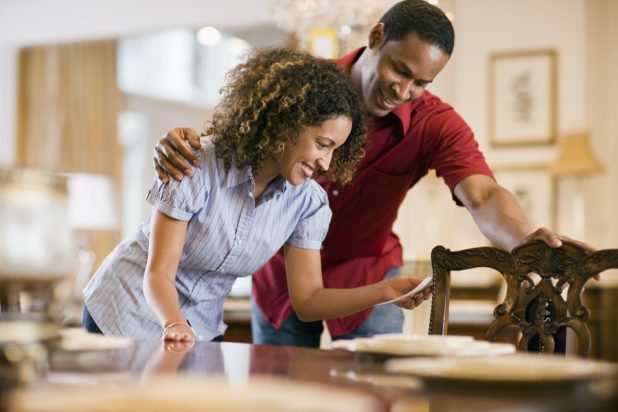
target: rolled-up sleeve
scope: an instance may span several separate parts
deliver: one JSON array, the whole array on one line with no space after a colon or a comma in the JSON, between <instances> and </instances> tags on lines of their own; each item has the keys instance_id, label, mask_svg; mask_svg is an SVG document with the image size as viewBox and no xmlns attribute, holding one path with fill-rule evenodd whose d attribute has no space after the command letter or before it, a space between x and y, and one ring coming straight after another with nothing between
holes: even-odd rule
<instances>
[{"instance_id":1,"label":"rolled-up sleeve","mask_svg":"<svg viewBox=\"0 0 618 412\"><path fill-rule=\"evenodd\" d=\"M190 220L194 215L204 208L208 196L208 192L203 171L204 159L203 153L201 150L198 155L202 165L200 169L194 170L193 176L185 176L180 183L170 178L168 182L163 182L156 178L150 188L146 197L147 201L164 214L174 219L186 221Z\"/></svg>"},{"instance_id":2,"label":"rolled-up sleeve","mask_svg":"<svg viewBox=\"0 0 618 412\"><path fill-rule=\"evenodd\" d=\"M314 187L309 190L316 190L319 195L313 197L314 201L311 203L311 207L305 211L288 240L287 243L292 246L304 249L310 249L319 250L327 233L332 215L331 209L328 204L328 200L325 192L319 187Z\"/></svg>"}]
</instances>

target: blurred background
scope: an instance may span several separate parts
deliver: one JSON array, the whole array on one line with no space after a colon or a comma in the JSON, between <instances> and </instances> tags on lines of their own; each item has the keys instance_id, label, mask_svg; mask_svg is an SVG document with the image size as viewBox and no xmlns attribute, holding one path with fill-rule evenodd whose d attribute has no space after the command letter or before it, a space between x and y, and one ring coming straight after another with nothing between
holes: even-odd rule
<instances>
[{"instance_id":1,"label":"blurred background","mask_svg":"<svg viewBox=\"0 0 618 412\"><path fill-rule=\"evenodd\" d=\"M82 0L2 0L0 10L0 169L23 167L70 174L91 183L82 184L72 222L88 254L80 254L82 282L125 233L134 230L150 211L144 196L154 176L151 159L154 145L169 129L180 126L201 129L215 106L225 73L252 47L289 44L329 58L366 45L366 32L394 1L347 0L228 0L224 1ZM456 34L455 51L446 68L428 89L455 107L472 128L499 180L517 195L535 225L549 226L561 233L584 240L600 248L618 247L618 165L614 161L618 154L618 54L618 1L608 0L432 0L452 18ZM445 184L430 174L408 194L396 224L408 262L424 261L437 243L456 249L488 244L464 209L455 207ZM499 82L515 74L519 64L529 68L532 79L516 91L522 100L542 99L541 118L534 120L536 129L516 136L500 135L500 102L505 98ZM527 86L548 91L544 95L527 90ZM96 195L102 199L83 206ZM609 275L602 281L612 283Z\"/></svg>"}]
</instances>

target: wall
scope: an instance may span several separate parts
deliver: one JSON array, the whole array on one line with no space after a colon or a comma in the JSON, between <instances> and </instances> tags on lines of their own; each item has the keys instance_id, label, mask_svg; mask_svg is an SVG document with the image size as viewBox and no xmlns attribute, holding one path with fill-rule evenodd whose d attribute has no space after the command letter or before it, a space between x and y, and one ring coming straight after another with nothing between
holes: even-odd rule
<instances>
[{"instance_id":1,"label":"wall","mask_svg":"<svg viewBox=\"0 0 618 412\"><path fill-rule=\"evenodd\" d=\"M136 212L132 219L127 220L124 224L125 233L131 231L151 212L151 205L143 200L155 176L151 160L154 147L160 138L169 130L176 127L190 127L200 131L204 122L210 117L211 112L201 107L150 99L145 97L130 95L125 97L125 111L139 114L143 120L143 127L139 128L139 137L135 139L135 132L130 132L132 136L121 136L121 139L132 139L139 140L134 148L139 151L130 161L134 163L139 162L141 167L124 167L125 173L139 173L139 176L125 176L122 183L132 182L131 191L125 190L125 198L122 205L132 205L139 208L139 212Z\"/></svg>"},{"instance_id":2,"label":"wall","mask_svg":"<svg viewBox=\"0 0 618 412\"><path fill-rule=\"evenodd\" d=\"M611 0L446 0L440 3L455 14L456 47L447 71L441 74L438 85L438 94L451 104L469 122L492 167L515 164L526 165L548 165L556 158L558 145L543 148L491 149L488 136L488 63L491 52L551 48L558 51L558 129L560 134L583 129L590 131L593 148L607 167L605 175L585 178L585 193L588 206L585 240L599 247L618 247L618 196L612 188L618 187L618 172L614 159L618 149L618 123L617 114L618 87L614 73L618 72L618 51L612 40L618 38L618 2ZM479 233L466 211L453 207L448 191L441 181L426 179L411 191L400 211L397 227L404 244L407 258L419 257L427 258L432 247L439 243L454 249L481 245L487 242ZM569 186L562 185L561 201L555 211L561 221L568 221ZM564 223L558 230L571 235L572 227Z\"/></svg>"},{"instance_id":3,"label":"wall","mask_svg":"<svg viewBox=\"0 0 618 412\"><path fill-rule=\"evenodd\" d=\"M17 75L16 70L18 48L27 46L118 37L172 27L199 27L205 25L215 25L222 28L250 27L267 23L269 19L268 0L176 0L172 1L134 0L127 1L121 0L58 0L50 1L28 0L1 0L0 5L0 122L2 129L0 136L0 167L10 167L14 162L15 120L15 109ZM248 9L252 12L239 13L238 11Z\"/></svg>"},{"instance_id":4,"label":"wall","mask_svg":"<svg viewBox=\"0 0 618 412\"><path fill-rule=\"evenodd\" d=\"M586 105L593 148L606 167L605 175L588 179L585 189L586 198L589 202L588 231L591 237L599 247L618 247L618 191L614 189L618 186L618 164L615 159L618 154L618 85L618 48L614 42L618 37L618 2L614 0L587 1L587 52L585 58L587 65L588 76Z\"/></svg>"},{"instance_id":5,"label":"wall","mask_svg":"<svg viewBox=\"0 0 618 412\"><path fill-rule=\"evenodd\" d=\"M588 211L588 241L600 247L618 247L618 192L607 189L618 187L618 170L613 158L618 151L618 116L612 115L618 112L618 81L613 74L618 72L618 50L612 43L618 36L618 1L612 0L441 0L440 4L455 15L456 47L450 63L430 89L455 106L471 125L491 164L522 163L550 163L556 155L556 148L493 150L489 147L487 133L487 75L489 54L494 51L551 48L557 49L559 57L559 126L561 133L580 127L590 130L593 147L607 167L606 175L590 178L586 185L587 200L592 204ZM18 46L119 36L161 28L213 24L235 27L245 24L261 24L268 20L268 0L229 0L225 1L179 0L168 2L110 0L106 1L62 0L43 2L32 0L3 0L0 4L0 124L4 125L0 138L0 166L11 165L14 142L14 99L16 51ZM485 243L466 211L453 205L450 195L441 181L428 178L411 191L401 211L397 226L403 240L407 256L427 257L431 248L438 242L455 249ZM152 136L157 137L168 127L167 122L152 126ZM202 120L199 110L186 122L193 124ZM128 105L149 106L150 102L133 102ZM251 4L251 13L236 13L247 8ZM175 113L171 108L155 109Z\"/></svg>"},{"instance_id":6,"label":"wall","mask_svg":"<svg viewBox=\"0 0 618 412\"><path fill-rule=\"evenodd\" d=\"M15 129L16 107L15 96L16 98L17 66L17 49L12 47L4 47L0 46L0 123L3 127L0 136L0 167L8 167L14 162L15 144L15 137L16 133Z\"/></svg>"},{"instance_id":7,"label":"wall","mask_svg":"<svg viewBox=\"0 0 618 412\"><path fill-rule=\"evenodd\" d=\"M172 1L156 0L57 0L51 1L29 0L3 0L0 4L0 45L24 46L93 39L109 38L166 28L181 27L199 27L205 25L213 25L226 28L242 27L263 24L269 21L268 0L176 0Z\"/></svg>"}]
</instances>

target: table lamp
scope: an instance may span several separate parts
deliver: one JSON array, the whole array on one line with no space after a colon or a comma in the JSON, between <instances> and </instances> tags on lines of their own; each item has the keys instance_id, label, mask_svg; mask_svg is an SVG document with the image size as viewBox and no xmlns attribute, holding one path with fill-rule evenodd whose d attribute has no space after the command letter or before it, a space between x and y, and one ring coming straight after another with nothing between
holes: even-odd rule
<instances>
[{"instance_id":1,"label":"table lamp","mask_svg":"<svg viewBox=\"0 0 618 412\"><path fill-rule=\"evenodd\" d=\"M566 135L562 138L559 156L555 162L549 167L549 171L558 178L571 178L574 182L574 187L572 199L572 210L573 236L577 239L585 239L585 200L582 188L582 177L589 175L602 173L605 169L603 165L593 152L590 146L589 137L586 132L572 134Z\"/></svg>"}]
</instances>

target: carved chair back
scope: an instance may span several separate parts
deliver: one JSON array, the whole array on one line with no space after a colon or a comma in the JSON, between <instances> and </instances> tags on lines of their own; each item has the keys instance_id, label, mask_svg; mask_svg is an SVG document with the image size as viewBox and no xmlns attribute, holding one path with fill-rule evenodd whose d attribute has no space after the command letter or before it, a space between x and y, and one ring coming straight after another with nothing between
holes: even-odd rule
<instances>
[{"instance_id":1,"label":"carved chair back","mask_svg":"<svg viewBox=\"0 0 618 412\"><path fill-rule=\"evenodd\" d=\"M565 329L569 328L576 334L577 352L580 356L587 356L591 345L591 336L587 323L591 312L582 302L582 294L585 283L597 274L611 268L618 268L618 249L610 249L588 252L574 243L564 241L562 247L555 249L540 241L531 241L516 248L510 253L491 247L480 247L453 252L441 246L434 247L431 255L434 283L429 329L430 334L447 334L450 279L450 272L480 267L488 267L499 271L506 282L506 297L494 310L494 320L489 326L485 336L487 340L494 341L503 329L511 325L518 326L522 334L517 344L518 350L531 351L563 352ZM561 294L567 286L566 301Z\"/></svg>"}]
</instances>

